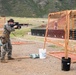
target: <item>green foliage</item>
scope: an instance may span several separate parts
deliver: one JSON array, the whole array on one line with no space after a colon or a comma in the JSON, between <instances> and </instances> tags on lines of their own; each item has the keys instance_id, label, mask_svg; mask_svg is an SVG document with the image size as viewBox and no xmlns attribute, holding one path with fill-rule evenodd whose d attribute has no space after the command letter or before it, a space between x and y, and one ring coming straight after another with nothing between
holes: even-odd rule
<instances>
[{"instance_id":1,"label":"green foliage","mask_svg":"<svg viewBox=\"0 0 76 75\"><path fill-rule=\"evenodd\" d=\"M46 15L47 17L48 13L56 11L64 10L71 9L76 9L76 0L0 0L0 15L10 16L21 17L44 17Z\"/></svg>"},{"instance_id":2,"label":"green foliage","mask_svg":"<svg viewBox=\"0 0 76 75\"><path fill-rule=\"evenodd\" d=\"M75 9L76 7L76 0L58 0L59 2L57 5L57 6L59 9L60 10L66 10Z\"/></svg>"}]
</instances>

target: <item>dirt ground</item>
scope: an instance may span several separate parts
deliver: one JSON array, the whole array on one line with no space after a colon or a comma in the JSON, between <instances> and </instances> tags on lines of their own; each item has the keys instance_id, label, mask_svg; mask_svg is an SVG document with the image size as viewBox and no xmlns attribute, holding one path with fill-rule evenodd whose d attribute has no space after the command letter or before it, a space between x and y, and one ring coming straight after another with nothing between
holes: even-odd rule
<instances>
[{"instance_id":1,"label":"dirt ground","mask_svg":"<svg viewBox=\"0 0 76 75\"><path fill-rule=\"evenodd\" d=\"M71 66L71 70L69 71L62 71L61 68L61 60L58 59L54 57L50 56L48 56L48 54L46 59L42 59L36 58L38 59L27 58L21 59L21 57L24 57L29 55L30 54L35 53L39 53L39 48L43 48L43 43L41 42L36 42L35 40L35 42L31 44L17 45L13 45L13 55L12 55L15 59L16 60L11 60L7 62L9 63L0 63L0 75L76 75L76 63L72 63ZM55 51L55 49L50 47L47 45L47 51ZM12 39L12 41L15 41L15 39ZM7 58L6 59L7 61Z\"/></svg>"}]
</instances>

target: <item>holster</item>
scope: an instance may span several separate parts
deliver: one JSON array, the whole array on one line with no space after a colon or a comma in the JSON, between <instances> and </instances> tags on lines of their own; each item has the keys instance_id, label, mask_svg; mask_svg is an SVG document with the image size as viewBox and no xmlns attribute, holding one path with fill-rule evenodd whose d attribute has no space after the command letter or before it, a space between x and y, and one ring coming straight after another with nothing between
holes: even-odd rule
<instances>
[{"instance_id":1,"label":"holster","mask_svg":"<svg viewBox=\"0 0 76 75\"><path fill-rule=\"evenodd\" d=\"M3 44L7 43L7 39L5 37L1 36L0 38L2 43Z\"/></svg>"}]
</instances>

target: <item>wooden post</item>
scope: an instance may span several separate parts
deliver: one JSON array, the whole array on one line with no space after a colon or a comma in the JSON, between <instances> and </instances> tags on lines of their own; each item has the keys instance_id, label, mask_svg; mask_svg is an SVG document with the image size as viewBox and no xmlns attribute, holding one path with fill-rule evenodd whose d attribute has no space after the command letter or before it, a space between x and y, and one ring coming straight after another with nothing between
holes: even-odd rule
<instances>
[{"instance_id":1,"label":"wooden post","mask_svg":"<svg viewBox=\"0 0 76 75\"><path fill-rule=\"evenodd\" d=\"M72 39L74 39L74 18L72 18L72 32L73 30L72 35Z\"/></svg>"},{"instance_id":2,"label":"wooden post","mask_svg":"<svg viewBox=\"0 0 76 75\"><path fill-rule=\"evenodd\" d=\"M67 9L66 14L66 22L65 35L65 59L68 59L68 50L67 47L68 49L69 37L69 13Z\"/></svg>"},{"instance_id":3,"label":"wooden post","mask_svg":"<svg viewBox=\"0 0 76 75\"><path fill-rule=\"evenodd\" d=\"M47 38L48 34L48 29L50 20L50 16L48 14L48 22L46 28L45 38L44 41L44 45L43 49L45 49L46 45Z\"/></svg>"}]
</instances>

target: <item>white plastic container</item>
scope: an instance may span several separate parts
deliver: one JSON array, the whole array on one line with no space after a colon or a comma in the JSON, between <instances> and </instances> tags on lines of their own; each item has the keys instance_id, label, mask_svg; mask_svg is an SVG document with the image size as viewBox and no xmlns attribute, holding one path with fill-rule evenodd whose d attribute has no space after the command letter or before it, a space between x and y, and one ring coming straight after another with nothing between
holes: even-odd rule
<instances>
[{"instance_id":1,"label":"white plastic container","mask_svg":"<svg viewBox=\"0 0 76 75\"><path fill-rule=\"evenodd\" d=\"M39 49L39 55L40 59L45 59L46 57L46 49Z\"/></svg>"}]
</instances>

